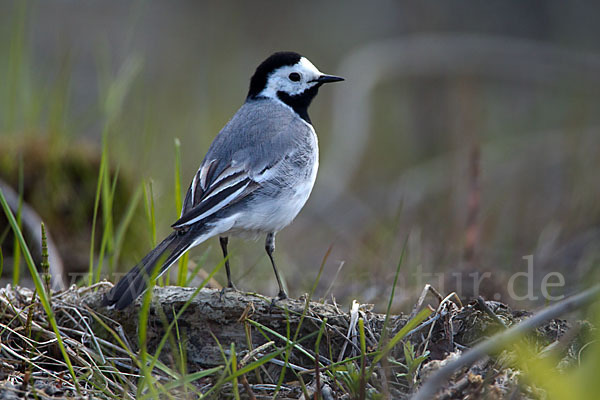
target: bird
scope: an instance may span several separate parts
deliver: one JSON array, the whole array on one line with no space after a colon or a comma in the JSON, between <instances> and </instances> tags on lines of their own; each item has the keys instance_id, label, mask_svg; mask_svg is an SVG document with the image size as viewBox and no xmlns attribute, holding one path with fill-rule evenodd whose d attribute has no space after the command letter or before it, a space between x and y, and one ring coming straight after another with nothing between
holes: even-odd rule
<instances>
[{"instance_id":1,"label":"bird","mask_svg":"<svg viewBox=\"0 0 600 400\"><path fill-rule=\"evenodd\" d=\"M321 73L310 60L295 52L283 51L274 53L259 64L251 78L247 96L243 104L213 140L186 193L180 218L172 224L173 231L150 252L104 295L103 304L109 308L124 309L147 289L152 275L160 276L188 250L213 237L218 236L225 263L227 278L227 288L236 289L232 281L228 256L228 237L256 238L266 234L265 249L272 265L279 288L278 300L287 297L273 257L276 234L293 221L305 204L315 183L319 163L318 140L307 110L321 86L327 83L343 81L342 77Z\"/></svg>"}]
</instances>

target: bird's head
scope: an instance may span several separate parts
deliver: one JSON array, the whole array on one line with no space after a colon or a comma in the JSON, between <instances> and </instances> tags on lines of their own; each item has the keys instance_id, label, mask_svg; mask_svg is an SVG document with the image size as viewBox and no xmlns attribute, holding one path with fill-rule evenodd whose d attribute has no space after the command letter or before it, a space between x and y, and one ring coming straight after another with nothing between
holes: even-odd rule
<instances>
[{"instance_id":1,"label":"bird's head","mask_svg":"<svg viewBox=\"0 0 600 400\"><path fill-rule=\"evenodd\" d=\"M263 98L268 98L281 101L291 107L305 119L304 115L310 103L317 93L320 86L325 83L342 81L344 78L325 74L321 72L306 58L295 52L277 52L270 56L258 66L251 80L247 100Z\"/></svg>"}]
</instances>

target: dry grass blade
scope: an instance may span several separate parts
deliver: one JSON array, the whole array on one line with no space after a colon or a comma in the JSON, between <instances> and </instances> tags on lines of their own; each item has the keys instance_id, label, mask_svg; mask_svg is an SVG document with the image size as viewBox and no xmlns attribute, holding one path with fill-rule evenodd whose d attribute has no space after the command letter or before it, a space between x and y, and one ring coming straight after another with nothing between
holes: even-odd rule
<instances>
[{"instance_id":1,"label":"dry grass blade","mask_svg":"<svg viewBox=\"0 0 600 400\"><path fill-rule=\"evenodd\" d=\"M72 379L68 378L68 366L57 350L58 339L54 331L50 328L38 297L34 298L31 290L24 288L13 288L9 286L0 290L0 305L3 309L0 319L0 352L5 363L27 365L25 372L15 368L2 368L6 375L1 386L13 389L23 396L27 395L27 383L31 381L31 390L42 390L47 393L69 397L75 396L77 389ZM97 337L89 323L92 318L81 304L77 304L78 294L76 288L53 296L52 301L60 334L79 384L81 395L109 397L115 398L120 397L133 399L132 386L127 378L137 376L119 370L110 364L119 364L121 368L133 370L130 363L118 361L114 354L126 355L127 351L108 341Z\"/></svg>"}]
</instances>

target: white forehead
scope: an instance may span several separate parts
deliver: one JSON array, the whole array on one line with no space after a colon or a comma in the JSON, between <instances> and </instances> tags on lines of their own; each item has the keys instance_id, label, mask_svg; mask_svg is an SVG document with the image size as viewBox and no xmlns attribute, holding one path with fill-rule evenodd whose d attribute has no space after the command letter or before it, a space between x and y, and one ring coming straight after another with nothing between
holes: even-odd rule
<instances>
[{"instance_id":1,"label":"white forehead","mask_svg":"<svg viewBox=\"0 0 600 400\"><path fill-rule=\"evenodd\" d=\"M301 57L300 61L296 64L299 67L303 70L317 77L323 74L305 57Z\"/></svg>"},{"instance_id":2,"label":"white forehead","mask_svg":"<svg viewBox=\"0 0 600 400\"><path fill-rule=\"evenodd\" d=\"M302 57L296 64L292 65L284 66L279 68L272 73L269 78L272 80L276 80L283 77L287 78L291 72L296 72L301 73L302 77L304 81L311 80L323 75L306 57Z\"/></svg>"},{"instance_id":3,"label":"white forehead","mask_svg":"<svg viewBox=\"0 0 600 400\"><path fill-rule=\"evenodd\" d=\"M323 75L307 58L303 57L295 64L281 67L277 69L268 77L266 86L260 93L261 96L277 99L277 92L282 91L291 95L295 95L303 92L307 89L317 84L316 79ZM300 81L290 81L289 74L293 72L300 73L301 77Z\"/></svg>"}]
</instances>

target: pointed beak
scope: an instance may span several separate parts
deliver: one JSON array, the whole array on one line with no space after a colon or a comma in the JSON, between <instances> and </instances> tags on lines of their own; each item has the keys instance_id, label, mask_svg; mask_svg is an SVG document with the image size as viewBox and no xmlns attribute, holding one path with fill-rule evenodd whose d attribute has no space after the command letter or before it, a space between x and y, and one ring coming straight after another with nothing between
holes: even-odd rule
<instances>
[{"instance_id":1,"label":"pointed beak","mask_svg":"<svg viewBox=\"0 0 600 400\"><path fill-rule=\"evenodd\" d=\"M335 82L344 81L345 79L341 77L330 75L322 75L314 81L321 83L328 83Z\"/></svg>"}]
</instances>

